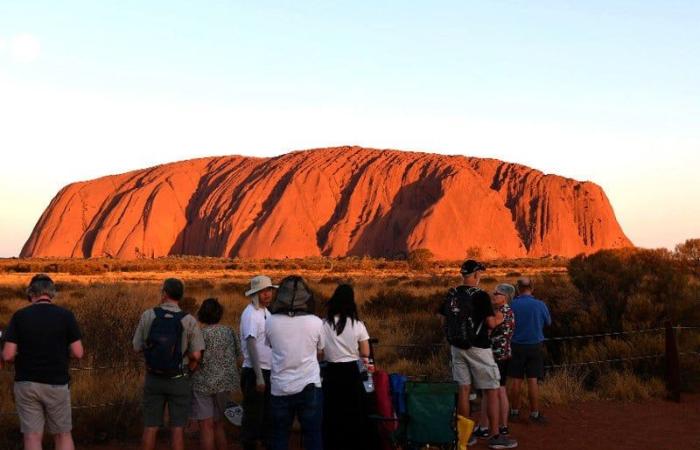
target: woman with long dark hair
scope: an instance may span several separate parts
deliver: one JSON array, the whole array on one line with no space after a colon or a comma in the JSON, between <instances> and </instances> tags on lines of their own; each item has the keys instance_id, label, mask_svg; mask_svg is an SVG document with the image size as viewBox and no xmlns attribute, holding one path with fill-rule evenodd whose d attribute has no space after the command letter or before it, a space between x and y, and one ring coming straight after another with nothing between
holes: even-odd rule
<instances>
[{"instance_id":1,"label":"woman with long dark hair","mask_svg":"<svg viewBox=\"0 0 700 450\"><path fill-rule=\"evenodd\" d=\"M366 448L367 436L367 411L365 405L365 393L360 374L360 363L368 363L369 351L369 337L365 325L359 319L352 286L345 284L340 284L326 305L327 310L323 328L325 344L324 353L325 366L323 374L324 414L324 447L329 450L357 449Z\"/></svg>"}]
</instances>

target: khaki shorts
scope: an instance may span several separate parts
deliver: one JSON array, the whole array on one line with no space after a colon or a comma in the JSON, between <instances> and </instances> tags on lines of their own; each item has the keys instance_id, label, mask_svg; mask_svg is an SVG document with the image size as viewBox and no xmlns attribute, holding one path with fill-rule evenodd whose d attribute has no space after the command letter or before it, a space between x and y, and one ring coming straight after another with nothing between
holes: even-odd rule
<instances>
[{"instance_id":1,"label":"khaki shorts","mask_svg":"<svg viewBox=\"0 0 700 450\"><path fill-rule=\"evenodd\" d=\"M54 385L25 381L20 381L14 383L14 397L22 433L43 433L46 424L46 429L50 434L69 433L72 429L70 391L68 385Z\"/></svg>"},{"instance_id":2,"label":"khaki shorts","mask_svg":"<svg viewBox=\"0 0 700 450\"><path fill-rule=\"evenodd\" d=\"M210 395L194 391L192 397L191 419L202 420L212 418L216 421L222 420L225 417L224 414L227 404L230 398L230 392L223 392Z\"/></svg>"},{"instance_id":3,"label":"khaki shorts","mask_svg":"<svg viewBox=\"0 0 700 450\"><path fill-rule=\"evenodd\" d=\"M500 373L490 348L486 349L472 347L466 350L452 346L451 349L453 379L460 385L473 385L477 389L497 389L500 385Z\"/></svg>"}]
</instances>

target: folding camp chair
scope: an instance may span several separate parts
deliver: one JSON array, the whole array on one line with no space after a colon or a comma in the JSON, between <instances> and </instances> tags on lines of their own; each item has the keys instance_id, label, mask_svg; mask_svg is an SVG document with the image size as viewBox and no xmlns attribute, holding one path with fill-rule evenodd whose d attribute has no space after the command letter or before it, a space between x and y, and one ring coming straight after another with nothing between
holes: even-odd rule
<instances>
[{"instance_id":1,"label":"folding camp chair","mask_svg":"<svg viewBox=\"0 0 700 450\"><path fill-rule=\"evenodd\" d=\"M436 446L443 449L455 449L457 444L456 419L456 405L457 385L453 383L441 382L423 382L409 381L406 385L406 413L403 419L405 423L405 438L406 448L420 448L427 445Z\"/></svg>"},{"instance_id":2,"label":"folding camp chair","mask_svg":"<svg viewBox=\"0 0 700 450\"><path fill-rule=\"evenodd\" d=\"M404 410L398 417L389 417L375 416L382 441L382 450L413 450L427 447L445 449L457 449L456 414L456 401L457 387L455 383L419 381L408 381L405 386L405 391L398 396L403 396Z\"/></svg>"},{"instance_id":3,"label":"folding camp chair","mask_svg":"<svg viewBox=\"0 0 700 450\"><path fill-rule=\"evenodd\" d=\"M389 391L387 384L388 375L378 370L375 374L375 401L378 408L369 416L376 424L380 439L382 450L397 449L415 449L430 445L445 449L455 449L457 444L456 421L456 406L457 384L450 382L429 382L426 377L408 377L409 381L405 383L403 392L397 392L395 386ZM378 341L373 338L370 342L370 351L373 358L373 347ZM391 407L393 397L394 408Z\"/></svg>"}]
</instances>

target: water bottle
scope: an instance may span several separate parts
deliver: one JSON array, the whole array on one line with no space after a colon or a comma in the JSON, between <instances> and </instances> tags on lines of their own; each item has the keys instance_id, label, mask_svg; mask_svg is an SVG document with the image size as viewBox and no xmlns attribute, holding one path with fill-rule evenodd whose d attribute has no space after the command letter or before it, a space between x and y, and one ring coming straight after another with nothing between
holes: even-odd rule
<instances>
[{"instance_id":1,"label":"water bottle","mask_svg":"<svg viewBox=\"0 0 700 450\"><path fill-rule=\"evenodd\" d=\"M366 365L361 358L358 361L358 366L360 373L361 378L364 388L367 393L371 393L374 392L374 386L372 374L371 372L374 372L374 368L373 361L370 359Z\"/></svg>"}]
</instances>

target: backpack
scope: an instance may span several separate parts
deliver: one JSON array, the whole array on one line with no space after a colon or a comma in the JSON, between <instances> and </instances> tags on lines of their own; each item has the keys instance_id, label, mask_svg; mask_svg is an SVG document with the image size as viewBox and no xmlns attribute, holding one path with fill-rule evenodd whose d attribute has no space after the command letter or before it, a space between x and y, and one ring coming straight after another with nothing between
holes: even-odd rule
<instances>
[{"instance_id":1,"label":"backpack","mask_svg":"<svg viewBox=\"0 0 700 450\"><path fill-rule=\"evenodd\" d=\"M275 299L269 307L271 314L285 314L291 317L297 316L314 314L315 307L315 303L313 295L307 284L305 282L301 276L288 276L280 282Z\"/></svg>"},{"instance_id":2,"label":"backpack","mask_svg":"<svg viewBox=\"0 0 700 450\"><path fill-rule=\"evenodd\" d=\"M155 318L151 325L144 350L147 369L150 373L162 376L172 377L183 374L182 360L183 358L183 351L181 341L183 328L181 320L188 314L184 311L172 312L160 307L153 308L155 314Z\"/></svg>"},{"instance_id":3,"label":"backpack","mask_svg":"<svg viewBox=\"0 0 700 450\"><path fill-rule=\"evenodd\" d=\"M463 349L469 349L475 341L483 325L483 321L479 324L475 324L473 319L474 311L474 307L473 296L482 290L476 287L458 286L460 287L450 289L444 301L442 311L445 316L444 327L447 340L451 345Z\"/></svg>"}]
</instances>

